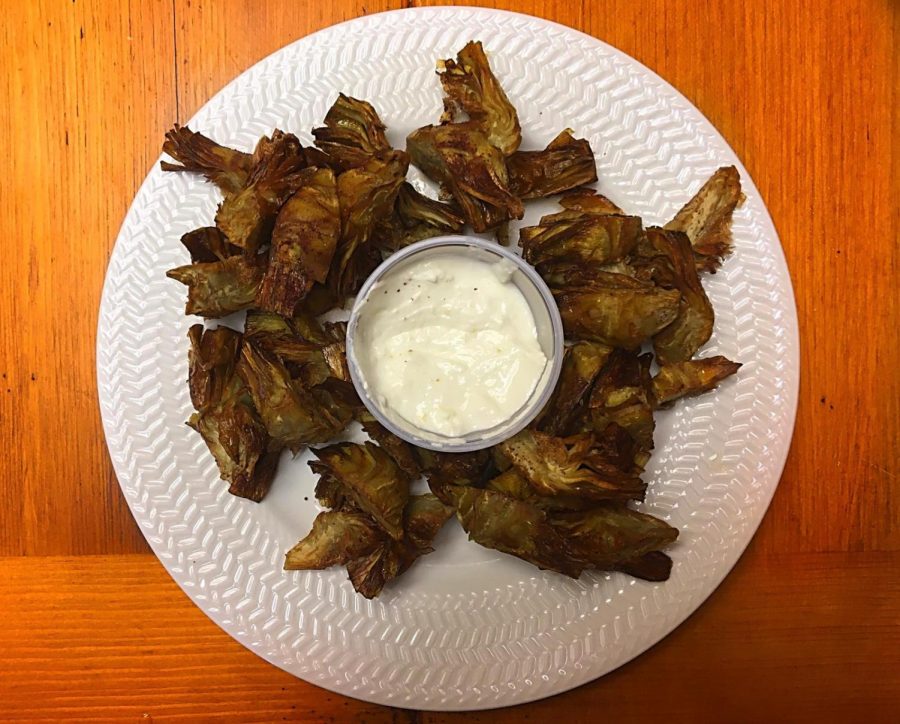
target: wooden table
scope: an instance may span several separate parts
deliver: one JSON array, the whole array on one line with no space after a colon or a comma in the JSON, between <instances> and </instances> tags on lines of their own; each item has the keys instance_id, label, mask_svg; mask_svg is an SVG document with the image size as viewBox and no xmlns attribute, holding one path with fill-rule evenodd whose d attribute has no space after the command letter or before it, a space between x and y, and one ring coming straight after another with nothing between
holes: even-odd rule
<instances>
[{"instance_id":1,"label":"wooden table","mask_svg":"<svg viewBox=\"0 0 900 724\"><path fill-rule=\"evenodd\" d=\"M652 650L601 680L541 703L472 717L473 721L540 721L553 716L572 721L647 721L667 716L677 721L890 720L900 702L900 411L898 283L898 72L900 17L892 0L801 2L523 0L497 3L577 27L624 50L672 82L720 129L753 175L780 231L796 289L802 337L802 391L792 452L770 511L744 557L721 587L692 618ZM94 371L96 313L107 260L128 203L157 155L165 129L186 119L219 88L254 62L290 41L341 20L415 3L379 0L259 1L249 2L57 0L3 4L0 77L0 227L5 250L0 275L0 580L0 718L114 720L452 721L461 717L391 710L334 695L277 670L237 644L193 606L150 552L128 511L110 466L99 420Z\"/></svg>"}]
</instances>

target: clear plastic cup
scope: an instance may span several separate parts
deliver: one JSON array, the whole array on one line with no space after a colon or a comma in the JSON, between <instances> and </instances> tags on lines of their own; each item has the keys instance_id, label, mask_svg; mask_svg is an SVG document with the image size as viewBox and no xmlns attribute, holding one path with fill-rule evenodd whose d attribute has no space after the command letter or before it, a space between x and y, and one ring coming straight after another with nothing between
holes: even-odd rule
<instances>
[{"instance_id":1,"label":"clear plastic cup","mask_svg":"<svg viewBox=\"0 0 900 724\"><path fill-rule=\"evenodd\" d=\"M546 404L556 385L562 364L564 340L561 318L551 292L532 266L517 255L494 242L471 236L452 235L432 238L408 246L389 257L371 274L362 287L353 305L348 324L346 343L347 360L352 381L364 405L381 424L399 437L417 446L442 452L466 452L490 447L514 435L530 423ZM488 262L507 260L516 265L511 280L523 294L534 316L539 344L548 360L541 377L528 399L509 419L495 426L458 437L450 437L418 428L412 423L387 409L383 409L371 395L356 356L354 347L360 311L366 303L373 287L389 273L413 261L420 261L424 255L440 254L456 250Z\"/></svg>"}]
</instances>

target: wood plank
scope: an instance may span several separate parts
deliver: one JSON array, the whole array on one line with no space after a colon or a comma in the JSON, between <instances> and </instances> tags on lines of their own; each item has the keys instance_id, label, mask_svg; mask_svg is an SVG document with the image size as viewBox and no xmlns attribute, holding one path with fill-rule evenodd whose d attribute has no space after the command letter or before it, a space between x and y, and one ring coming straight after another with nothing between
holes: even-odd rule
<instances>
[{"instance_id":1,"label":"wood plank","mask_svg":"<svg viewBox=\"0 0 900 724\"><path fill-rule=\"evenodd\" d=\"M0 507L0 554L92 553L148 550L125 504L111 470L99 420L95 380L94 353L98 301L108 258L119 227L136 190L159 151L160 138L175 113L172 8L168 3L119 3L117 12L101 1L5 3L0 31L0 145L6 163L0 196L0 232L9 252L0 268L0 421L0 480L4 480L4 505Z\"/></svg>"},{"instance_id":2,"label":"wood plank","mask_svg":"<svg viewBox=\"0 0 900 724\"><path fill-rule=\"evenodd\" d=\"M271 53L300 38L331 25L360 16L405 7L405 0L329 0L313 3L285 2L281 0L261 0L250 3L237 0L213 3L198 3L191 0L175 0L178 81L179 121L184 122L225 85L242 72Z\"/></svg>"},{"instance_id":3,"label":"wood plank","mask_svg":"<svg viewBox=\"0 0 900 724\"><path fill-rule=\"evenodd\" d=\"M729 721L850 720L887 721L888 705L900 702L900 621L896 603L900 594L900 553L851 553L768 555L750 551L712 599L678 630L646 654L606 678L543 702L474 716L471 721L499 722L544 721L562 711L571 722L591 721L599 709L609 721L710 720L716 712L729 711ZM0 697L4 710L30 720L69 718L244 721L406 721L411 714L377 707L315 688L267 664L219 630L182 594L151 555L0 559L0 607L6 617L0 632ZM463 720L461 716L426 714L422 720L435 723Z\"/></svg>"}]
</instances>

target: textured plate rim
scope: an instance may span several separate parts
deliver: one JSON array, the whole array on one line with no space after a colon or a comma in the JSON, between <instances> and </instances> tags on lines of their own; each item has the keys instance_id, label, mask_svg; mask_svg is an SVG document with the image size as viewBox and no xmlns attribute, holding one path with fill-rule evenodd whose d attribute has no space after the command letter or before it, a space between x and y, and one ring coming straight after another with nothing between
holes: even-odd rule
<instances>
[{"instance_id":1,"label":"textured plate rim","mask_svg":"<svg viewBox=\"0 0 900 724\"><path fill-rule=\"evenodd\" d=\"M242 76L267 63L290 48L323 33L337 32L341 27L364 23L374 18L397 15L439 16L460 11L516 19L524 18L583 38L603 48L605 52L641 69L647 76L697 114L697 121L703 124L705 133L713 137L732 154L748 195L759 199L758 221L777 243L771 250L777 270L786 282L783 290L787 305L784 330L789 342L788 391L781 412L785 421L785 434L779 442L772 469L777 476L761 498L759 518L746 531L746 540L732 548L720 571L711 579L703 596L692 608L663 628L646 644L612 665L585 670L566 679L559 679L552 691L535 692L519 689L515 700L475 705L449 704L436 707L413 703L407 705L383 696L362 697L327 682L312 680L295 672L264 650L234 623L226 620L223 613L209 609L166 563L165 554L171 552L161 544L154 542L141 522L141 516L126 493L123 481L128 478L124 466L110 453L110 458L126 503L152 551L171 577L194 604L218 626L247 649L287 673L332 692L387 706L435 711L462 711L485 710L527 703L566 692L597 679L624 665L656 645L696 612L716 590L746 550L767 512L784 471L793 437L799 398L800 361L799 323L792 282L780 237L761 194L737 155L718 130L696 106L671 84L638 60L600 39L568 26L529 14L471 6L437 6L399 9L363 16L325 27L291 42L267 55L234 77L214 94L194 115L199 115ZM95 350L97 365L98 400L107 447L114 432L113 423L103 412L109 404L99 363L103 349L101 337L102 310L111 285L109 273L122 232L151 177L149 172L139 187L125 215L110 256L102 289ZM159 158L151 167L151 172L158 164Z\"/></svg>"}]
</instances>

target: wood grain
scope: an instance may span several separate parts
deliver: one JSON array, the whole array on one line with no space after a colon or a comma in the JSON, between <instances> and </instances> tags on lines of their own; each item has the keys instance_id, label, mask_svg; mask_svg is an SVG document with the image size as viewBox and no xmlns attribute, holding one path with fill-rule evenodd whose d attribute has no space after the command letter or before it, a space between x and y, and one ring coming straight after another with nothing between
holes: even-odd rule
<instances>
[{"instance_id":1,"label":"wood grain","mask_svg":"<svg viewBox=\"0 0 900 724\"><path fill-rule=\"evenodd\" d=\"M569 721L596 721L594 713L601 709L608 720L704 721L714 712L730 711L730 722L798 719L888 721L888 706L900 700L900 624L896 604L900 591L900 556L894 553L836 553L771 555L748 553L705 607L653 650L604 679L542 702L484 714L472 721L496 722L545 721L564 710ZM259 721L405 721L411 715L333 695L271 667L222 633L178 591L152 555L134 555L27 558L0 559L0 609L6 613L0 632L0 703L21 717L55 719L77 714L95 719L136 719ZM432 713L420 716L423 722L456 722L470 717Z\"/></svg>"},{"instance_id":2,"label":"wood grain","mask_svg":"<svg viewBox=\"0 0 900 724\"><path fill-rule=\"evenodd\" d=\"M528 0L484 4L527 12L578 28L622 49L670 81L708 116L740 156L759 187L779 230L795 286L802 336L801 395L793 447L778 493L748 553L712 599L671 636L642 657L602 680L550 700L476 718L487 721L615 718L629 720L887 720L900 702L900 508L900 353L894 339L899 326L900 144L896 110L900 105L900 12L891 0L816 3L710 0ZM8 167L0 177L0 227L8 253L0 267L0 537L0 681L0 718L111 720L455 721L462 717L382 709L323 691L278 671L232 641L189 602L148 552L119 492L103 443L94 380L96 311L108 256L128 204L156 156L165 128L188 117L231 78L283 44L350 17L409 4L406 0L103 2L99 0L41 0L4 4L0 36L0 149Z\"/></svg>"}]
</instances>

